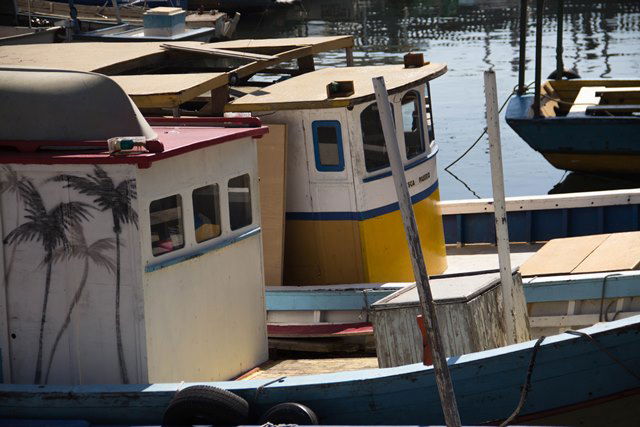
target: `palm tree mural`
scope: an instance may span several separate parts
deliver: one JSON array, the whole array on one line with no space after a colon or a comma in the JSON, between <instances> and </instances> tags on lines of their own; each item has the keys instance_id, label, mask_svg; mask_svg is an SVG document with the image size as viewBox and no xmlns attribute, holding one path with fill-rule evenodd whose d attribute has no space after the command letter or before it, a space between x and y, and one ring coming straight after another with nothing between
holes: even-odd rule
<instances>
[{"instance_id":1,"label":"palm tree mural","mask_svg":"<svg viewBox=\"0 0 640 427\"><path fill-rule=\"evenodd\" d=\"M0 182L0 196L5 193L13 193L15 196L15 202L16 210L15 214L16 228L19 224L20 217L19 214L20 204L21 200L19 188L20 176L10 165L2 165L3 174L3 178ZM11 255L6 265L4 281L5 281L5 293L7 293L15 255L17 248L17 244L12 247Z\"/></svg>"},{"instance_id":2,"label":"palm tree mural","mask_svg":"<svg viewBox=\"0 0 640 427\"><path fill-rule=\"evenodd\" d=\"M25 217L26 221L9 233L4 240L4 244L16 244L27 241L36 241L42 244L45 254L43 262L46 267L46 272L43 302L39 332L37 360L34 383L39 384L41 380L42 370L43 336L46 321L47 307L51 281L51 273L53 262L53 253L59 247L68 248L68 239L66 233L70 228L91 217L88 204L80 202L74 202L60 203L51 209L47 211L40 194L32 182L24 177L19 180L18 187L20 195L24 202L26 213Z\"/></svg>"},{"instance_id":3,"label":"palm tree mural","mask_svg":"<svg viewBox=\"0 0 640 427\"><path fill-rule=\"evenodd\" d=\"M70 323L72 313L79 301L86 285L89 272L90 261L97 266L103 268L112 273L115 273L115 265L112 259L104 254L104 252L113 250L115 246L115 239L111 238L106 238L100 239L88 246L81 225L77 225L70 230L69 236L70 243L68 249L60 248L56 249L53 254L53 262L66 261L75 258L84 260L84 265L81 280L68 309L67 313L62 325L55 338L46 370L44 382L47 384L53 360L60 340Z\"/></svg>"},{"instance_id":4,"label":"palm tree mural","mask_svg":"<svg viewBox=\"0 0 640 427\"><path fill-rule=\"evenodd\" d=\"M76 190L80 193L94 198L93 201L100 211L110 211L113 219L113 231L115 235L116 266L115 315L116 336L118 357L122 383L129 383L122 342L120 318L120 287L121 283L120 246L120 235L122 231L122 224L133 224L138 227L138 215L131 205L132 200L137 198L134 179L124 179L116 185L106 172L99 166L95 164L93 172L82 176L78 176L62 174L52 178L53 181L66 181L65 188L71 188Z\"/></svg>"}]
</instances>

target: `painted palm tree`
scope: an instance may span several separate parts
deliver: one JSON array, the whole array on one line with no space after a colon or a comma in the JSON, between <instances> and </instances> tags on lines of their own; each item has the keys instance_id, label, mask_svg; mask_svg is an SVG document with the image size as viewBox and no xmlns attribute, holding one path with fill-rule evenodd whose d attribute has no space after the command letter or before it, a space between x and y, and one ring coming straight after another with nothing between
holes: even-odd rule
<instances>
[{"instance_id":1,"label":"painted palm tree","mask_svg":"<svg viewBox=\"0 0 640 427\"><path fill-rule=\"evenodd\" d=\"M3 174L3 178L0 182L0 196L5 193L13 193L15 196L15 206L16 210L15 214L16 228L19 224L20 217L19 213L21 198L19 188L20 176L10 165L2 165ZM12 248L11 255L7 263L5 270L5 292L8 292L8 288L17 246L16 244Z\"/></svg>"},{"instance_id":2,"label":"painted palm tree","mask_svg":"<svg viewBox=\"0 0 640 427\"><path fill-rule=\"evenodd\" d=\"M110 211L113 219L113 231L115 235L116 265L115 314L116 340L121 379L123 383L129 383L122 342L120 316L120 289L121 285L120 244L120 235L122 231L122 225L131 223L138 227L138 215L131 205L132 201L137 198L134 179L126 179L116 184L101 167L96 165L92 173L81 176L68 175L62 174L51 179L55 181L61 181L66 182L65 188L72 188L85 195L93 197L93 201L100 211Z\"/></svg>"},{"instance_id":3,"label":"painted palm tree","mask_svg":"<svg viewBox=\"0 0 640 427\"><path fill-rule=\"evenodd\" d=\"M66 316L55 338L45 373L45 377L44 382L47 383L54 358L58 345L63 335L70 323L73 311L79 302L86 285L89 272L90 262L112 273L115 273L115 265L112 259L103 253L113 250L115 246L115 239L111 238L106 238L100 239L88 246L81 226L77 225L70 230L69 236L70 243L67 249L63 248L56 249L53 254L53 262L67 261L73 258L84 259L84 265L80 283L69 306Z\"/></svg>"},{"instance_id":4,"label":"painted palm tree","mask_svg":"<svg viewBox=\"0 0 640 427\"><path fill-rule=\"evenodd\" d=\"M91 217L88 204L79 202L60 203L50 210L46 209L40 194L32 182L26 178L21 178L18 184L20 195L25 204L26 221L9 233L4 240L4 244L16 244L27 241L36 241L42 244L45 254L43 262L46 267L46 272L43 302L39 332L37 360L34 383L40 384L42 373L43 334L46 321L47 307L51 281L51 273L53 262L53 253L59 247L68 247L68 239L66 233L71 227Z\"/></svg>"}]
</instances>

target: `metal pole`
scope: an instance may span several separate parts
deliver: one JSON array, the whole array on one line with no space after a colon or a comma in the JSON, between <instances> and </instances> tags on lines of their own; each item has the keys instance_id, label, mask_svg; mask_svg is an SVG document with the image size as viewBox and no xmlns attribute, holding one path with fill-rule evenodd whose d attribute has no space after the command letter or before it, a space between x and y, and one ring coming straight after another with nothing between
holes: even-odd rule
<instances>
[{"instance_id":1,"label":"metal pole","mask_svg":"<svg viewBox=\"0 0 640 427\"><path fill-rule=\"evenodd\" d=\"M520 41L519 64L518 95L522 95L526 92L525 81L526 53L527 20L527 13L528 11L527 0L521 0L520 9Z\"/></svg>"},{"instance_id":2,"label":"metal pole","mask_svg":"<svg viewBox=\"0 0 640 427\"><path fill-rule=\"evenodd\" d=\"M562 55L563 57L563 6L564 0L558 0L557 21L557 35L556 58L556 73L555 80L561 80L563 76L564 69Z\"/></svg>"},{"instance_id":3,"label":"metal pole","mask_svg":"<svg viewBox=\"0 0 640 427\"><path fill-rule=\"evenodd\" d=\"M543 16L544 0L537 0L536 13L536 43L535 50L536 48L535 57L535 92L533 105L534 115L536 117L540 117L540 108L541 86L541 67L542 59L541 55L542 45L542 20Z\"/></svg>"},{"instance_id":4,"label":"metal pole","mask_svg":"<svg viewBox=\"0 0 640 427\"><path fill-rule=\"evenodd\" d=\"M435 375L446 425L450 427L456 427L461 425L452 383L445 355L435 312L435 307L429 284L429 280L423 254L410 196L398 145L393 115L391 109L383 76L372 79L381 122L395 186L406 235L423 316L425 320L427 333L431 346Z\"/></svg>"},{"instance_id":5,"label":"metal pole","mask_svg":"<svg viewBox=\"0 0 640 427\"><path fill-rule=\"evenodd\" d=\"M514 285L511 266L507 218L501 150L499 122L499 110L497 96L495 71L484 71L484 85L486 105L487 133L488 131L492 182L496 235L503 302L503 314L507 338L507 344L513 344L517 342L515 310Z\"/></svg>"}]
</instances>

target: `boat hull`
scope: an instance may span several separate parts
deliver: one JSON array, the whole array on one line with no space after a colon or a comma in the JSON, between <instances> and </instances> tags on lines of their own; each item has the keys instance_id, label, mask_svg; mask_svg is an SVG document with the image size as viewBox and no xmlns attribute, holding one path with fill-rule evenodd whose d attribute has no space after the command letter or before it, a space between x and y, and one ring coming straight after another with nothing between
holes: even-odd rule
<instances>
[{"instance_id":1,"label":"boat hull","mask_svg":"<svg viewBox=\"0 0 640 427\"><path fill-rule=\"evenodd\" d=\"M539 152L556 168L582 172L617 173L640 173L640 147L638 147L638 133L640 129L640 117L620 117L580 116L576 117L566 116L533 118L531 111L533 95L515 96L509 103L506 114L507 123L530 147Z\"/></svg>"},{"instance_id":2,"label":"boat hull","mask_svg":"<svg viewBox=\"0 0 640 427\"><path fill-rule=\"evenodd\" d=\"M242 396L249 402L252 412L256 417L277 403L292 401L303 403L314 410L322 424L437 424L444 423L432 366L417 364L393 368L275 379L209 383ZM626 371L640 372L640 316L631 318L594 326L585 330L603 347L623 364L618 363L586 338L567 334L548 337L538 349L527 400L520 414L522 419L535 420L572 412L574 418L589 407L638 396L638 379ZM159 423L164 410L177 390L190 384L157 384L153 385L89 386L60 386L0 385L0 416L17 418L84 419L94 423ZM534 341L502 348L450 358L449 364L463 424L485 423L507 418L518 404L521 389L534 348ZM638 405L625 405L626 411L633 411L633 415L625 415L623 421L638 415Z\"/></svg>"}]
</instances>

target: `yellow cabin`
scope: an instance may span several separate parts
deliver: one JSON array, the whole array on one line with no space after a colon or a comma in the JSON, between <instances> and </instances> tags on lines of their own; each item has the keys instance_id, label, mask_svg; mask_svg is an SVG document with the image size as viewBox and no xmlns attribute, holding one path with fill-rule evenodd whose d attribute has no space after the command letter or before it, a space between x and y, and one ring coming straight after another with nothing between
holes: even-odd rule
<instances>
[{"instance_id":1,"label":"yellow cabin","mask_svg":"<svg viewBox=\"0 0 640 427\"><path fill-rule=\"evenodd\" d=\"M266 124L286 124L288 134L284 284L320 284L397 281L414 280L373 90L372 77L383 75L389 92L404 163L429 272L437 275L446 269L445 247L441 217L436 203L439 199L436 159L438 149L434 138L429 81L445 73L446 65L430 64L410 68L396 65L319 69L251 92L225 106L226 112L251 112Z\"/></svg>"}]
</instances>

